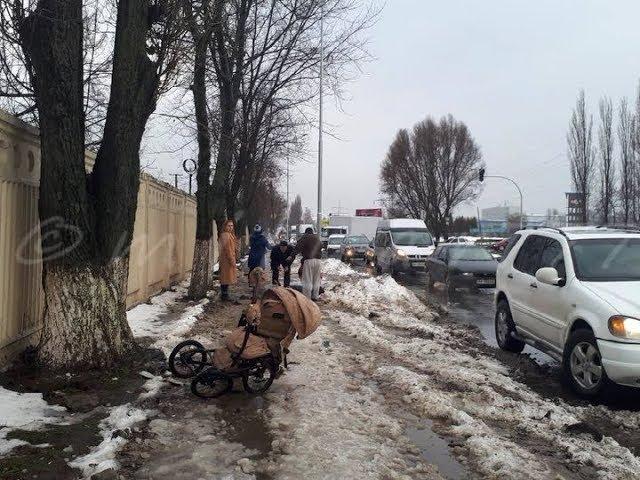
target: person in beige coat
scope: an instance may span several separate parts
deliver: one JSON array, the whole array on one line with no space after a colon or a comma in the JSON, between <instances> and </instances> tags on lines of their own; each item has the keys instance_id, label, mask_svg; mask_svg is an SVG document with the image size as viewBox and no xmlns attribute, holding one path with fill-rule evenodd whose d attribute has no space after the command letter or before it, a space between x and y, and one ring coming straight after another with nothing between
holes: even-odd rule
<instances>
[{"instance_id":1,"label":"person in beige coat","mask_svg":"<svg viewBox=\"0 0 640 480\"><path fill-rule=\"evenodd\" d=\"M237 258L237 246L234 223L232 220L227 220L224 224L222 232L219 237L219 278L221 286L221 300L228 300L228 286L237 283L238 276L236 264Z\"/></svg>"}]
</instances>

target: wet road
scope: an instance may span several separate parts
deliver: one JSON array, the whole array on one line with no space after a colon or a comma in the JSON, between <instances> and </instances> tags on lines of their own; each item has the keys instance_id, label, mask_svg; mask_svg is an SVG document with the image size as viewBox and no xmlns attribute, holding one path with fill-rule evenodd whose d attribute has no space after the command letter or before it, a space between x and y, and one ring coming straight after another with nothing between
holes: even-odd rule
<instances>
[{"instance_id":1,"label":"wet road","mask_svg":"<svg viewBox=\"0 0 640 480\"><path fill-rule=\"evenodd\" d=\"M483 341L491 347L498 348L494 330L494 310L493 299L494 289L483 289L477 292L472 292L465 289L458 289L453 296L447 295L446 289L441 285L437 284L432 292L428 292L426 288L426 276L423 272L414 274L398 276L397 281L409 289L419 298L432 305L439 305L447 309L449 313L447 317L454 322L477 327L481 333ZM559 367L558 362L551 357L539 351L527 346L522 354L528 355L539 364Z\"/></svg>"}]
</instances>

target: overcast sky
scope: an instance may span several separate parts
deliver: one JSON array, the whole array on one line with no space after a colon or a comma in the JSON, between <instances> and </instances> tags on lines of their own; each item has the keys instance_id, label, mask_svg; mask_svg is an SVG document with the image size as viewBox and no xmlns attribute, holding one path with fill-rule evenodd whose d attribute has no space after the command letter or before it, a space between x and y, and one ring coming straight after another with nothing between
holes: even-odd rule
<instances>
[{"instance_id":1,"label":"overcast sky","mask_svg":"<svg viewBox=\"0 0 640 480\"><path fill-rule=\"evenodd\" d=\"M579 89L584 88L595 118L598 98L606 93L617 103L622 96L633 97L640 74L640 2L632 0L549 0L524 1L506 0L388 0L376 26L370 33L370 50L376 59L365 67L366 73L348 87L351 99L343 105L344 112L339 112L331 101L326 113L327 121L335 125L342 141L325 137L325 214L340 205L348 212L373 205L379 197L378 171L388 147L398 129L411 126L428 115L438 117L450 113L467 124L482 150L488 173L513 177L523 188L525 209L528 213L545 213L547 208L564 209L564 192L571 190L565 138L569 117ZM292 179L292 191L302 195L304 205L316 209L316 164L297 166ZM482 208L506 202L516 205L518 198L514 188L497 180L487 180L484 191L476 203ZM476 212L474 204L463 209L464 213Z\"/></svg>"},{"instance_id":2,"label":"overcast sky","mask_svg":"<svg viewBox=\"0 0 640 480\"><path fill-rule=\"evenodd\" d=\"M354 208L374 207L379 196L379 166L397 130L412 125L429 115L439 117L449 113L467 124L483 152L487 173L513 177L523 188L525 209L529 213L545 213L547 208L565 209L564 193L571 189L565 138L569 118L579 90L584 87L595 121L598 97L607 94L617 103L622 96L633 97L640 74L640 2L636 0L538 0L534 1L500 0L389 0L370 34L370 52L376 59L365 66L365 73L347 87L350 98L339 111L330 99L325 118L342 140L325 137L324 212L329 213L340 205L345 213L353 213ZM310 137L310 163L299 163L292 172L290 192L301 194L304 205L316 210L317 167L315 161L317 136ZM476 204L481 208L504 203L517 204L518 198L514 188L498 180L488 180ZM475 214L476 203L462 208L461 213Z\"/></svg>"}]
</instances>

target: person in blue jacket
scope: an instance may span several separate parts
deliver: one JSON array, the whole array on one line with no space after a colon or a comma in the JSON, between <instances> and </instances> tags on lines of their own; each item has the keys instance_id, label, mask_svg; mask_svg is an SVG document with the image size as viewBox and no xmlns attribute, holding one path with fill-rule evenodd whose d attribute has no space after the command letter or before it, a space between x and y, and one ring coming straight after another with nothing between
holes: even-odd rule
<instances>
[{"instance_id":1,"label":"person in blue jacket","mask_svg":"<svg viewBox=\"0 0 640 480\"><path fill-rule=\"evenodd\" d=\"M250 238L250 248L248 262L248 267L250 272L257 267L265 268L266 264L265 257L267 250L271 250L271 246L265 235L263 233L261 225L256 224L253 232Z\"/></svg>"}]
</instances>

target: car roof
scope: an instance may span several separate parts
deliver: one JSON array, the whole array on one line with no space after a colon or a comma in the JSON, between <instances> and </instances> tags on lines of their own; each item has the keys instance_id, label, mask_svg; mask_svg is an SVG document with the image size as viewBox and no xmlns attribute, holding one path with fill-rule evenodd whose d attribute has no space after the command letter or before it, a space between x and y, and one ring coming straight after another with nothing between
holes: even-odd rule
<instances>
[{"instance_id":1,"label":"car roof","mask_svg":"<svg viewBox=\"0 0 640 480\"><path fill-rule=\"evenodd\" d=\"M450 248L454 248L465 249L463 248L472 249L485 249L485 248L479 245L477 245L473 243L444 243L446 244L441 244L442 247Z\"/></svg>"},{"instance_id":2,"label":"car roof","mask_svg":"<svg viewBox=\"0 0 640 480\"><path fill-rule=\"evenodd\" d=\"M637 230L633 227L615 227L593 226L577 226L575 227L567 227L559 228L543 227L529 230L529 229L518 231L517 234L532 235L530 234L542 233L560 235L570 240L591 239L614 238L640 238L640 230Z\"/></svg>"},{"instance_id":3,"label":"car roof","mask_svg":"<svg viewBox=\"0 0 640 480\"><path fill-rule=\"evenodd\" d=\"M328 237L330 238L343 238L347 236L344 234L333 234Z\"/></svg>"},{"instance_id":4,"label":"car roof","mask_svg":"<svg viewBox=\"0 0 640 480\"><path fill-rule=\"evenodd\" d=\"M379 222L378 227L379 229L396 228L427 228L425 222L419 219L413 219L402 218L398 219L384 219Z\"/></svg>"}]
</instances>

